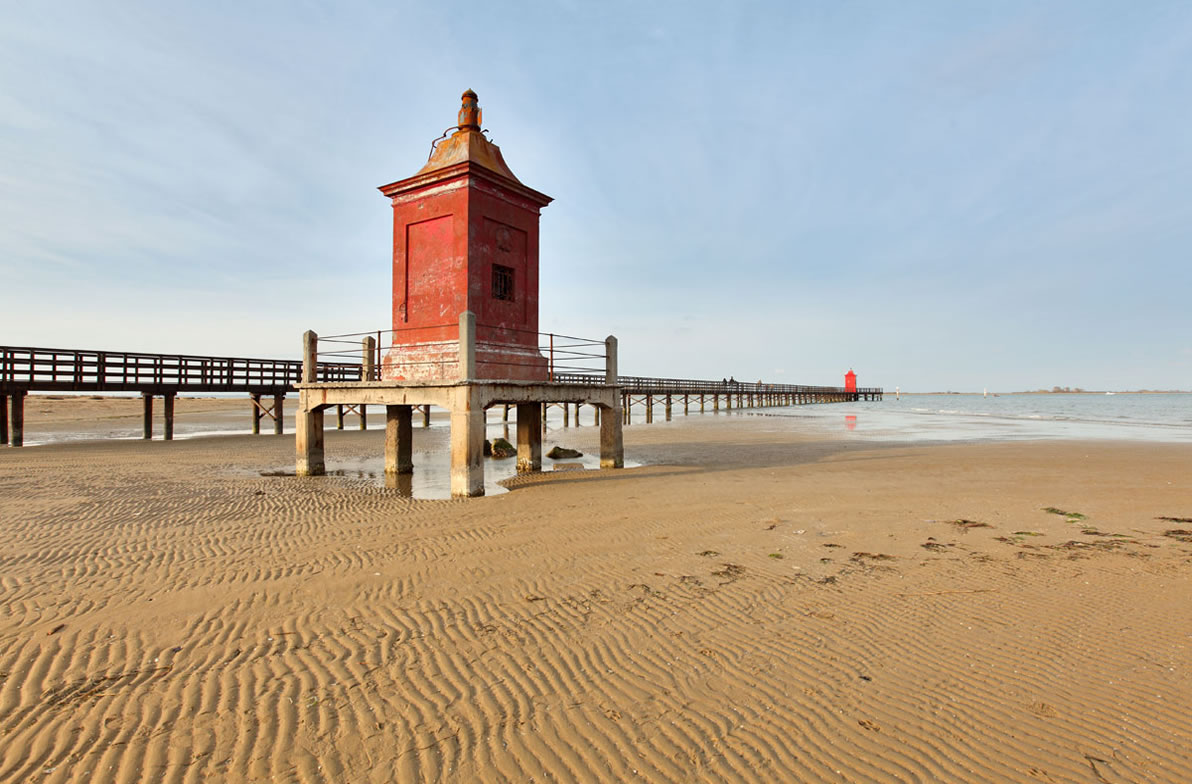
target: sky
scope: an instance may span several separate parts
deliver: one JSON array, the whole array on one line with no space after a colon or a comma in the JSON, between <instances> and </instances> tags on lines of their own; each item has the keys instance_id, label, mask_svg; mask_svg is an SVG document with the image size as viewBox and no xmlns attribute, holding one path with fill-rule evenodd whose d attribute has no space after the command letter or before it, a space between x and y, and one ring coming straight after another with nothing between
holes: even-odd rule
<instances>
[{"instance_id":1,"label":"sky","mask_svg":"<svg viewBox=\"0 0 1192 784\"><path fill-rule=\"evenodd\" d=\"M58 2L5 4L0 33L0 345L297 358L304 329L328 334L389 328L392 210L375 187L412 175L425 163L432 141L454 123L462 90L476 90L490 134L520 181L556 199L541 215L540 327L545 331L619 339L623 374L835 384L853 367L861 385L912 390L1192 388L1192 2L995 2L517 2Z\"/></svg>"}]
</instances>

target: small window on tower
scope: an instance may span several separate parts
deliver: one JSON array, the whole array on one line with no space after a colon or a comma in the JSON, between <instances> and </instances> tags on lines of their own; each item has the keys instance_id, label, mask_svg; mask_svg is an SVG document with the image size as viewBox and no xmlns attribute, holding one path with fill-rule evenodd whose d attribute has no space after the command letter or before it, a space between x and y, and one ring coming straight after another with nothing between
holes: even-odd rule
<instances>
[{"instance_id":1,"label":"small window on tower","mask_svg":"<svg viewBox=\"0 0 1192 784\"><path fill-rule=\"evenodd\" d=\"M515 299L514 294L514 271L512 268L500 265L493 265L492 290L493 298L499 300L513 301Z\"/></svg>"}]
</instances>

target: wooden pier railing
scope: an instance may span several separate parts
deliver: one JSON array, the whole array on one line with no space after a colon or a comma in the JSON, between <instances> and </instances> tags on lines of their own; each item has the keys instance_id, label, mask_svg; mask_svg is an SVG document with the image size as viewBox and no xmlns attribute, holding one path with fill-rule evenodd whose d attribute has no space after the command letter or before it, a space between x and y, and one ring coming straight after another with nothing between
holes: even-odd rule
<instances>
[{"instance_id":1,"label":"wooden pier railing","mask_svg":"<svg viewBox=\"0 0 1192 784\"><path fill-rule=\"evenodd\" d=\"M13 347L0 347L0 393L18 389L44 391L125 391L161 394L166 390L186 392L258 392L263 394L286 393L301 379L302 361L131 352ZM360 365L345 363L322 363L319 368L321 381L360 381Z\"/></svg>"},{"instance_id":2,"label":"wooden pier railing","mask_svg":"<svg viewBox=\"0 0 1192 784\"><path fill-rule=\"evenodd\" d=\"M282 434L283 400L301 379L303 362L292 360L0 346L0 443L23 444L23 401L28 392L134 392L143 396L143 437L152 438L153 397L163 397L166 439L172 439L175 397L180 393L248 393L252 408L252 431L259 434L261 418L273 419L275 433ZM766 406L882 400L881 388L859 388L855 392L839 387L629 376L618 376L625 422L631 424L633 405L645 406L645 422L652 422L655 404L663 404L669 421L673 403L679 401L686 414L694 403L702 413L709 404L714 411ZM355 362L317 362L317 382L358 382L364 378L362 364ZM556 372L551 364L551 384L593 384L593 373ZM363 405L356 410L363 428L367 419ZM571 419L566 404L555 404L563 407L565 425ZM338 425L343 428L343 412L339 411ZM429 425L429 411L425 411L423 423Z\"/></svg>"}]
</instances>

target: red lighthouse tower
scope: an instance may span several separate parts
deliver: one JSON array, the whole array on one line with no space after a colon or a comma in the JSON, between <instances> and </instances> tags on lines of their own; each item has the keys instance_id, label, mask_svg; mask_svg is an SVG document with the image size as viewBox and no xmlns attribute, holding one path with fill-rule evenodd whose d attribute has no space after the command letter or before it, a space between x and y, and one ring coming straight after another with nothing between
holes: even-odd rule
<instances>
[{"instance_id":1,"label":"red lighthouse tower","mask_svg":"<svg viewBox=\"0 0 1192 784\"><path fill-rule=\"evenodd\" d=\"M490 379L546 380L548 363L538 350L539 211L553 199L522 184L508 168L498 147L483 136L476 93L465 91L455 132L433 149L428 161L415 175L379 188L392 201L394 221L392 319L394 341L383 362L384 378L391 380L439 380L459 377L459 314L471 310L476 320L476 378Z\"/></svg>"},{"instance_id":2,"label":"red lighthouse tower","mask_svg":"<svg viewBox=\"0 0 1192 784\"><path fill-rule=\"evenodd\" d=\"M855 395L857 391L856 373L851 369L845 374L845 392Z\"/></svg>"}]
</instances>

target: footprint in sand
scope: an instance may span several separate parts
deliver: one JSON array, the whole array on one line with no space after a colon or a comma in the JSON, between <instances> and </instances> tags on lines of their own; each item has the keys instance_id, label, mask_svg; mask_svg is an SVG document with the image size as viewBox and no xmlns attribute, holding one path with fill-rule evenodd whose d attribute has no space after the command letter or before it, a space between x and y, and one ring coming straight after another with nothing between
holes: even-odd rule
<instances>
[{"instance_id":1,"label":"footprint in sand","mask_svg":"<svg viewBox=\"0 0 1192 784\"><path fill-rule=\"evenodd\" d=\"M1035 702L1030 706L1030 710L1038 716L1046 718L1058 718L1060 714L1055 708L1044 702Z\"/></svg>"}]
</instances>

